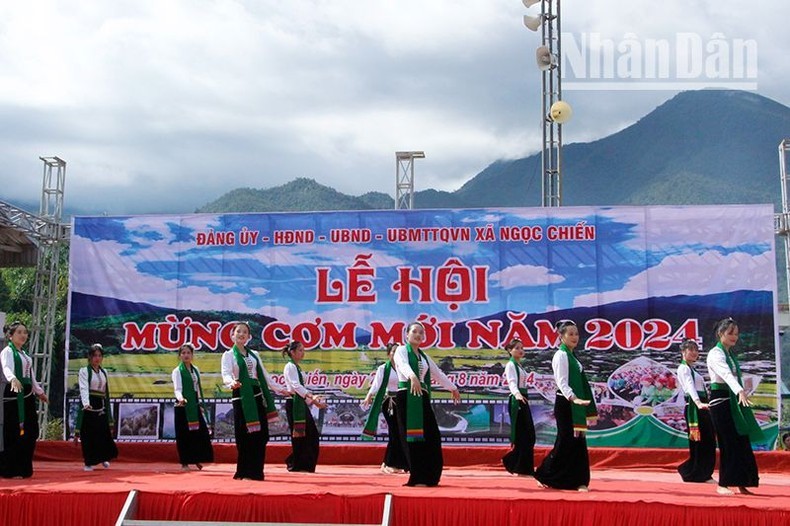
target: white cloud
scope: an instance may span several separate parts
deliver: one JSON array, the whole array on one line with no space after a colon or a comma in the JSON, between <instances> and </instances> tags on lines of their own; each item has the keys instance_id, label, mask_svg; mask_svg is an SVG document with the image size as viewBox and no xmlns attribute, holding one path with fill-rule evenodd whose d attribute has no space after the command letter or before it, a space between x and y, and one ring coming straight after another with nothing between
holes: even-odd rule
<instances>
[{"instance_id":1,"label":"white cloud","mask_svg":"<svg viewBox=\"0 0 790 526\"><path fill-rule=\"evenodd\" d=\"M523 286L544 286L548 284L561 283L566 279L563 276L551 273L547 267L523 264L519 264L505 268L490 275L490 281L498 282L500 287L505 290Z\"/></svg>"},{"instance_id":2,"label":"white cloud","mask_svg":"<svg viewBox=\"0 0 790 526\"><path fill-rule=\"evenodd\" d=\"M731 292L741 290L774 291L776 282L774 264L770 254L751 255L740 252L736 252L725 255L715 251L709 251L702 253L690 253L666 257L661 263L635 275L626 282L622 289L577 296L574 301L574 307L605 305L613 302L643 299L649 296L700 295Z\"/></svg>"},{"instance_id":3,"label":"white cloud","mask_svg":"<svg viewBox=\"0 0 790 526\"><path fill-rule=\"evenodd\" d=\"M497 159L512 159L536 152L540 144L540 85L532 56L540 38L522 27L523 6L519 1L491 2L476 0L344 0L299 2L223 0L145 0L109 2L36 0L0 3L0 147L4 199L36 202L40 191L40 155L57 155L68 161L65 204L92 213L189 212L237 187L267 188L304 175L355 196L373 190L393 193L394 151L408 149L424 150L427 156L417 164L415 187L453 190ZM759 93L788 104L786 51L790 46L790 32L785 31L790 5L782 0L765 0L747 5L731 0L650 3L627 0L590 0L563 5L563 32L596 32L616 40L631 32L639 38L666 38L678 32L696 32L705 40L720 32L727 38L754 38L759 46ZM675 93L566 92L576 115L564 132L565 144L603 137L648 113ZM759 23L744 25L744 16Z\"/></svg>"}]
</instances>

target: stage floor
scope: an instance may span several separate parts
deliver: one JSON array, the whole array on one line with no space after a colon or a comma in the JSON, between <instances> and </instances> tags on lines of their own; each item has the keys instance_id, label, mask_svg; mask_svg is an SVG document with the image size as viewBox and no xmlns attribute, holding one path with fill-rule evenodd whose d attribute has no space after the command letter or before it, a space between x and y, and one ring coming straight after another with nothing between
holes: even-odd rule
<instances>
[{"instance_id":1,"label":"stage floor","mask_svg":"<svg viewBox=\"0 0 790 526\"><path fill-rule=\"evenodd\" d=\"M266 465L264 482L233 480L234 463L208 464L203 471L182 471L176 462L114 462L110 468L85 473L79 460L38 460L31 480L0 480L0 523L17 526L51 524L114 524L130 490L139 491L138 519L380 524L384 495L393 494L392 525L501 525L505 524L654 525L790 525L790 474L783 472L761 472L760 487L754 490L755 495L718 496L715 484L684 484L672 469L612 469L593 466L590 493L539 489L532 478L512 476L492 464L446 467L439 488L405 488L406 475L384 475L373 465L320 464L315 474L289 473L281 462ZM464 458L474 458L476 448L465 448ZM464 452L449 445L455 455ZM644 463L650 464L649 450Z\"/></svg>"}]
</instances>

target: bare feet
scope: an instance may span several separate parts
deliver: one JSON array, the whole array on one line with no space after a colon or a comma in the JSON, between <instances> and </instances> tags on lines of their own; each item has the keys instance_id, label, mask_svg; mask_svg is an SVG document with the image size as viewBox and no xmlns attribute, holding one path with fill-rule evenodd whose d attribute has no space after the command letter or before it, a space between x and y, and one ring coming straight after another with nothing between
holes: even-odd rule
<instances>
[{"instance_id":1,"label":"bare feet","mask_svg":"<svg viewBox=\"0 0 790 526\"><path fill-rule=\"evenodd\" d=\"M717 489L717 493L721 495L732 495L734 494L732 490L731 491L728 487L722 486L718 486Z\"/></svg>"},{"instance_id":2,"label":"bare feet","mask_svg":"<svg viewBox=\"0 0 790 526\"><path fill-rule=\"evenodd\" d=\"M741 494L750 495L754 495L754 493L749 490L745 487L739 487L739 493Z\"/></svg>"},{"instance_id":3,"label":"bare feet","mask_svg":"<svg viewBox=\"0 0 790 526\"><path fill-rule=\"evenodd\" d=\"M198 470L202 470L203 469L203 465L199 463L197 463L196 466Z\"/></svg>"},{"instance_id":4,"label":"bare feet","mask_svg":"<svg viewBox=\"0 0 790 526\"><path fill-rule=\"evenodd\" d=\"M718 482L715 479L711 478L704 482L710 484L714 484Z\"/></svg>"},{"instance_id":5,"label":"bare feet","mask_svg":"<svg viewBox=\"0 0 790 526\"><path fill-rule=\"evenodd\" d=\"M547 489L548 486L547 486L538 480L536 478L536 485L541 489Z\"/></svg>"},{"instance_id":6,"label":"bare feet","mask_svg":"<svg viewBox=\"0 0 790 526\"><path fill-rule=\"evenodd\" d=\"M383 463L382 464L380 470L382 473L389 474L395 474L396 472L395 468L390 467Z\"/></svg>"},{"instance_id":7,"label":"bare feet","mask_svg":"<svg viewBox=\"0 0 790 526\"><path fill-rule=\"evenodd\" d=\"M583 485L581 487L580 485L577 489L578 492L589 492L589 488L587 486Z\"/></svg>"}]
</instances>

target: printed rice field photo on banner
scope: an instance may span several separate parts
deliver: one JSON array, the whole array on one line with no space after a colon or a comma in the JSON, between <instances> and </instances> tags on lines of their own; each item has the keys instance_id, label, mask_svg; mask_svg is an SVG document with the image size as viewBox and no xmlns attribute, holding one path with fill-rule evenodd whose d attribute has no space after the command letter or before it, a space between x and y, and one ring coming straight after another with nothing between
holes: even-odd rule
<instances>
[{"instance_id":1,"label":"printed rice field photo on banner","mask_svg":"<svg viewBox=\"0 0 790 526\"><path fill-rule=\"evenodd\" d=\"M67 399L78 398L77 374L92 343L103 344L113 401L119 409L119 439L171 439L172 370L178 365L178 349L185 343L193 344L216 440L232 436L232 407L220 374L220 355L230 347L233 323L244 320L252 327L250 348L260 351L264 366L282 386L285 361L280 352L292 339L302 341L307 352L301 364L307 386L330 401L318 420L326 440L359 441L368 410L360 406L377 367L384 362L386 344L404 342L406 325L420 321L427 332L424 349L461 390L462 404L451 404L446 390L434 389L437 419L445 439L454 442L507 442L510 426L503 372L508 356L502 347L515 337L524 343L530 403L540 444L554 442L552 355L560 343L554 323L568 318L578 324L581 340L576 353L591 381L600 416L587 437L592 446L687 447L682 396L676 377L680 342L691 337L702 347L697 370L707 376L704 359L715 342L713 331L717 320L733 316L741 331L736 350L766 441L755 448L774 448L779 422L777 306L773 211L770 205L527 208L244 214L204 214L102 217L74 217L71 232ZM282 421L271 434L287 433Z\"/></svg>"}]
</instances>

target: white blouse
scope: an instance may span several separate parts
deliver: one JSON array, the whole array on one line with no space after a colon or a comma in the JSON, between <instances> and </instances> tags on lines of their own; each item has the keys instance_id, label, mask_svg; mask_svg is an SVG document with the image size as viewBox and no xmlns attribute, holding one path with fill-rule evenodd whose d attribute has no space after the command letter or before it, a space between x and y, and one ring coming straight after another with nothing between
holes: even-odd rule
<instances>
[{"instance_id":1,"label":"white blouse","mask_svg":"<svg viewBox=\"0 0 790 526\"><path fill-rule=\"evenodd\" d=\"M405 345L401 345L396 349L393 359L395 363L399 382L408 382L412 376L416 376L423 383L427 372L429 368L431 372L431 379L436 381L441 386L450 391L456 391L457 387L443 372L427 354L424 354L425 358L419 357L418 366L419 371L416 374L409 365L408 349Z\"/></svg>"},{"instance_id":2,"label":"white blouse","mask_svg":"<svg viewBox=\"0 0 790 526\"><path fill-rule=\"evenodd\" d=\"M299 372L295 363L287 362L284 368L284 377L286 388L290 394L296 394L303 398L313 394L305 388L299 381Z\"/></svg>"},{"instance_id":3,"label":"white blouse","mask_svg":"<svg viewBox=\"0 0 790 526\"><path fill-rule=\"evenodd\" d=\"M552 359L552 366L555 382L559 390L564 397L570 401L574 400L577 397L573 391L569 384L569 370L568 357L566 352L562 350L557 350ZM579 362L580 371L584 371L582 364Z\"/></svg>"},{"instance_id":4,"label":"white blouse","mask_svg":"<svg viewBox=\"0 0 790 526\"><path fill-rule=\"evenodd\" d=\"M382 384L384 375L385 364L381 364L377 369L375 375L368 392L368 396L374 396L379 390ZM393 368L388 379L387 392L394 392L398 390L398 381L399 381L396 369Z\"/></svg>"},{"instance_id":5,"label":"white blouse","mask_svg":"<svg viewBox=\"0 0 790 526\"><path fill-rule=\"evenodd\" d=\"M173 369L171 376L174 386L174 394L177 401L181 403L184 399L182 378L180 366ZM194 390L200 397L198 382L198 376L200 372L196 366L192 365L190 372Z\"/></svg>"},{"instance_id":6,"label":"white blouse","mask_svg":"<svg viewBox=\"0 0 790 526\"><path fill-rule=\"evenodd\" d=\"M32 390L37 396L45 393L37 381L33 367L33 361L31 357L24 352L19 352L23 373L23 377L27 377L31 378ZM6 346L0 353L0 364L5 380L9 383L16 378L13 354L10 346Z\"/></svg>"},{"instance_id":7,"label":"white blouse","mask_svg":"<svg viewBox=\"0 0 790 526\"><path fill-rule=\"evenodd\" d=\"M520 392L520 389L526 389L527 385L528 373L520 364L516 365L511 361L509 359L506 364L504 373L510 393L514 396Z\"/></svg>"},{"instance_id":8,"label":"white blouse","mask_svg":"<svg viewBox=\"0 0 790 526\"><path fill-rule=\"evenodd\" d=\"M700 399L698 393L700 391L705 392L704 378L689 365L681 363L678 367L677 372L678 382L683 392L690 397L696 403L700 403Z\"/></svg>"},{"instance_id":9,"label":"white blouse","mask_svg":"<svg viewBox=\"0 0 790 526\"><path fill-rule=\"evenodd\" d=\"M78 381L82 405L86 408L90 406L89 396L91 391L98 391L105 392L107 383L106 372L102 369L98 373L94 370L91 376L90 385L88 383L88 368L91 366L87 366L80 369L78 373Z\"/></svg>"},{"instance_id":10,"label":"white blouse","mask_svg":"<svg viewBox=\"0 0 790 526\"><path fill-rule=\"evenodd\" d=\"M239 379L239 368L232 349L223 353L221 361L221 374L224 386L230 389ZM243 358L247 367L248 374L251 379L258 379L255 361L251 355L253 355L257 358L262 370L267 384L272 391L279 392L279 388L270 375L261 360L258 352L251 349L247 349L247 356Z\"/></svg>"},{"instance_id":11,"label":"white blouse","mask_svg":"<svg viewBox=\"0 0 790 526\"><path fill-rule=\"evenodd\" d=\"M729 368L724 351L717 346L709 350L707 357L707 364L709 376L712 383L726 383L737 396L744 388L738 382L737 378Z\"/></svg>"}]
</instances>

